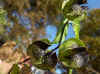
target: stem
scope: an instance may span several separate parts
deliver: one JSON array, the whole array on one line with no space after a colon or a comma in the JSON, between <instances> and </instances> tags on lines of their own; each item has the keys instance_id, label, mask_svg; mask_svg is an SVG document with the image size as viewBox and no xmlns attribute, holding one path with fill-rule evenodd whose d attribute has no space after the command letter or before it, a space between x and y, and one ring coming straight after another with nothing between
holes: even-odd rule
<instances>
[{"instance_id":1,"label":"stem","mask_svg":"<svg viewBox=\"0 0 100 74\"><path fill-rule=\"evenodd\" d=\"M72 70L74 69L69 69L68 74L72 74Z\"/></svg>"},{"instance_id":2,"label":"stem","mask_svg":"<svg viewBox=\"0 0 100 74\"><path fill-rule=\"evenodd\" d=\"M22 64L30 60L30 57L26 58L22 61L17 64Z\"/></svg>"},{"instance_id":3,"label":"stem","mask_svg":"<svg viewBox=\"0 0 100 74\"><path fill-rule=\"evenodd\" d=\"M66 24L68 24L69 21L67 19L67 21L62 28L62 30L59 42L58 46L56 48L52 49L52 51L47 53L46 55L51 55L52 53L53 52L59 48L60 47L63 36L64 31Z\"/></svg>"}]
</instances>

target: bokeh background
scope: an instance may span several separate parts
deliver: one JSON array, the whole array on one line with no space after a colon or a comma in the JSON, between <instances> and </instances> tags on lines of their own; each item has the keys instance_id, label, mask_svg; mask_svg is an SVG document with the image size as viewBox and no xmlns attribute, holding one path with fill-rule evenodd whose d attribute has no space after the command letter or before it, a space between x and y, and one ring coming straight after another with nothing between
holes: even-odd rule
<instances>
[{"instance_id":1,"label":"bokeh background","mask_svg":"<svg viewBox=\"0 0 100 74\"><path fill-rule=\"evenodd\" d=\"M30 44L35 40L39 40L43 38L47 38L52 42L55 38L56 34L58 30L59 25L62 20L63 17L60 11L59 6L59 5L57 7L57 4L60 4L57 0L51 0L51 3L50 0L44 1L46 0L0 0L0 40L5 42L11 40L16 42L18 44L12 49L17 50L15 49L20 49L21 51L26 53L27 48L29 44ZM91 27L90 25L87 27L86 25L85 29L83 26L84 32L83 30L81 34L84 34L85 36L87 29L88 29L92 28L89 33L91 35L89 36L98 37L100 34L100 0L88 0L88 2L87 4L83 4L83 6L88 6L88 19L89 21L84 20L82 24L84 25L88 24L91 24ZM69 26L68 33L67 37L66 35L66 41L69 38L74 37L74 32L72 26ZM56 73L58 74L62 74L65 70L57 65L56 69ZM55 44L50 47L47 49L52 49L56 47L58 45L56 44ZM83 39L84 41L88 41L89 40L88 36L87 38ZM98 28L98 31L93 28ZM95 38L98 40L100 39ZM93 40L93 38L90 39ZM56 51L57 53L59 52L57 51ZM94 46L97 47L99 46Z\"/></svg>"}]
</instances>

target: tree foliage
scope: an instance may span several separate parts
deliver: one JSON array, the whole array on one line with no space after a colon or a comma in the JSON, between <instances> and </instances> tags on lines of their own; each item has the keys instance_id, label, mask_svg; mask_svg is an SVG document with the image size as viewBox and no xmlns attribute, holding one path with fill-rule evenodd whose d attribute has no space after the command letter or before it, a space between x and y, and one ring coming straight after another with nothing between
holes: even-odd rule
<instances>
[{"instance_id":1,"label":"tree foliage","mask_svg":"<svg viewBox=\"0 0 100 74\"><path fill-rule=\"evenodd\" d=\"M100 51L99 53L100 49L99 47L100 45L100 40L99 42L100 38L100 33L99 35L100 27L100 19L99 21L100 16L99 11L100 13L100 9L96 9L89 11L89 13L85 20L82 22L80 33L80 39L84 41L86 44L88 48L88 53L96 58L95 59L95 60L91 62L91 64L96 71L99 72L100 70L98 62L99 61ZM97 65L98 63L98 67Z\"/></svg>"}]
</instances>

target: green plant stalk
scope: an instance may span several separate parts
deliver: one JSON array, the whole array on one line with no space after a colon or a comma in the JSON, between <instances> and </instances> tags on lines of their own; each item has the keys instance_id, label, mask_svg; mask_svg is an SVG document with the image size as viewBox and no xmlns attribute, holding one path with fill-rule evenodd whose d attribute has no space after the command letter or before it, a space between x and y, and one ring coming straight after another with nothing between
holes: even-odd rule
<instances>
[{"instance_id":1,"label":"green plant stalk","mask_svg":"<svg viewBox=\"0 0 100 74\"><path fill-rule=\"evenodd\" d=\"M72 70L74 69L69 69L69 73L67 74L72 74Z\"/></svg>"}]
</instances>

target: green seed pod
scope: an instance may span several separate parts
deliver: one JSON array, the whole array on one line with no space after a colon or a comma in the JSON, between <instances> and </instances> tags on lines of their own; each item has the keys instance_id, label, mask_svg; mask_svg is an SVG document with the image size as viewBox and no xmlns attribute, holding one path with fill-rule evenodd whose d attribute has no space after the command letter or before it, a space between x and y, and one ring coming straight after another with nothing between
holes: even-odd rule
<instances>
[{"instance_id":1,"label":"green seed pod","mask_svg":"<svg viewBox=\"0 0 100 74\"><path fill-rule=\"evenodd\" d=\"M62 8L61 8L63 13L65 17L66 18L70 20L73 20L77 18L78 17L82 16L82 14L84 14L82 7L81 8L80 4L84 4L87 3L87 0L64 0L62 3Z\"/></svg>"},{"instance_id":2,"label":"green seed pod","mask_svg":"<svg viewBox=\"0 0 100 74\"><path fill-rule=\"evenodd\" d=\"M59 47L59 52L58 57L60 61L61 61L64 66L72 68L79 68L85 66L86 63L88 63L88 57L84 43L82 41L75 39L70 39L66 41Z\"/></svg>"},{"instance_id":3,"label":"green seed pod","mask_svg":"<svg viewBox=\"0 0 100 74\"><path fill-rule=\"evenodd\" d=\"M47 52L50 52L47 50L46 49L51 45L47 44L45 43L47 42L40 41L36 41L34 42L30 45L29 46L27 50L27 54L31 57L31 61L32 65L33 65L40 69L48 70L49 68L49 70L55 67L55 66L57 62L57 60L56 53L53 54L49 56L50 55L44 56Z\"/></svg>"}]
</instances>

